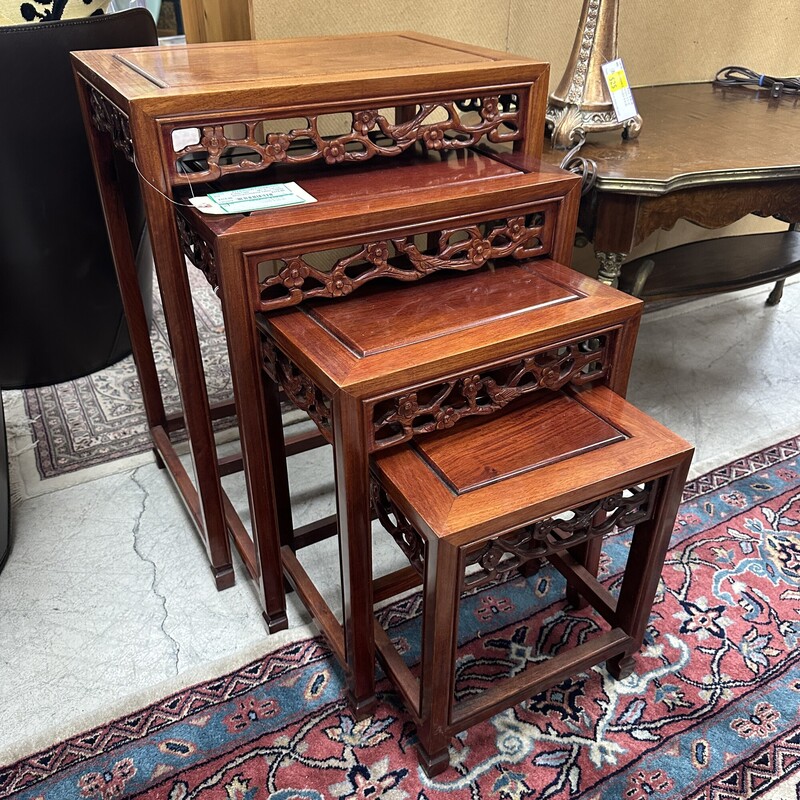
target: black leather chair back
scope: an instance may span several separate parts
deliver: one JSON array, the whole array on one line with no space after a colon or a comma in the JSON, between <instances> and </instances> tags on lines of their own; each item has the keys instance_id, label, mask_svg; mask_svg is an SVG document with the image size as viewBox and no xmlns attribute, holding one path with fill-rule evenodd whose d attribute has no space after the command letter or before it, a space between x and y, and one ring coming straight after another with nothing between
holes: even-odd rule
<instances>
[{"instance_id":1,"label":"black leather chair back","mask_svg":"<svg viewBox=\"0 0 800 800\"><path fill-rule=\"evenodd\" d=\"M58 383L97 371L130 353L130 346L69 58L69 51L126 47L157 44L156 26L148 11L140 8L120 13L67 21L0 27L0 105L5 143L0 147L0 388L22 388ZM146 309L151 309L152 269L138 179L134 167L117 153L117 171L124 190Z\"/></svg>"}]
</instances>

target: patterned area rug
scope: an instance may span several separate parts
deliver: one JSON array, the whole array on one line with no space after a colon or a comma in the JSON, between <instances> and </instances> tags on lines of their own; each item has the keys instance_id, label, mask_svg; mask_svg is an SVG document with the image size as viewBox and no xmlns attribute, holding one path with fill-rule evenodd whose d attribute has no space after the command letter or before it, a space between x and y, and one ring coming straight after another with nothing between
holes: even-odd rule
<instances>
[{"instance_id":1,"label":"patterned area rug","mask_svg":"<svg viewBox=\"0 0 800 800\"><path fill-rule=\"evenodd\" d=\"M745 798L797 800L800 789L800 436L710 473L688 483L643 650L633 676L616 683L601 666L576 676L453 739L450 770L429 781L417 767L413 727L387 680L381 680L379 710L366 721L355 723L344 703L341 678L323 642L317 638L289 644L238 670L178 692L138 711L62 742L0 770L0 798L162 798L166 800L290 800L330 798L455 798L534 798L730 800ZM592 613L570 611L563 603L563 580L548 566L526 581L518 577L467 596L462 603L458 695L474 694L504 675L512 675L600 630ZM410 663L419 654L419 594L381 610L379 619ZM627 555L628 532L607 539L600 572L613 592Z\"/></svg>"},{"instance_id":2,"label":"patterned area rug","mask_svg":"<svg viewBox=\"0 0 800 800\"><path fill-rule=\"evenodd\" d=\"M36 442L35 463L41 480L56 477L149 450L151 446L142 404L139 383L131 356L106 369L71 382L23 391L25 410ZM193 294L202 353L212 402L229 400L232 395L226 345L220 304L200 272L192 267L188 272ZM165 325L157 287L154 287L154 315L151 338L166 408L169 413L180 410L179 395L171 363Z\"/></svg>"}]
</instances>

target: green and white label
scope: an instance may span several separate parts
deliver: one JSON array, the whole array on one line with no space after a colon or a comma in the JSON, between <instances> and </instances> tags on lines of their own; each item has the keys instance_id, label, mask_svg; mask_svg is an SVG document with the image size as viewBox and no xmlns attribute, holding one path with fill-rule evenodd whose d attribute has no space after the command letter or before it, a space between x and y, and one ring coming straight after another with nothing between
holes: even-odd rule
<instances>
[{"instance_id":1,"label":"green and white label","mask_svg":"<svg viewBox=\"0 0 800 800\"><path fill-rule=\"evenodd\" d=\"M274 184L228 191L212 193L206 196L189 198L189 202L199 210L208 214L234 214L314 203L316 199L294 182Z\"/></svg>"}]
</instances>

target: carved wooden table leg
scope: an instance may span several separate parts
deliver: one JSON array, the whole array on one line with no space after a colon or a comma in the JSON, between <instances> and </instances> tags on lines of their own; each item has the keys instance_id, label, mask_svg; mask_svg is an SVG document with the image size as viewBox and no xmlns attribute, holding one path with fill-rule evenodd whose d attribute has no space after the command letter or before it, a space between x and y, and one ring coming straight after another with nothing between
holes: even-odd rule
<instances>
[{"instance_id":1,"label":"carved wooden table leg","mask_svg":"<svg viewBox=\"0 0 800 800\"><path fill-rule=\"evenodd\" d=\"M424 610L422 653L424 657L421 667L420 690L420 712L421 724L418 729L418 751L420 764L429 778L440 773L449 766L449 713L451 705L451 679L455 672L458 625L452 622L458 619L462 581L458 570L459 550L446 542L432 539L426 543L423 595L426 599Z\"/></svg>"},{"instance_id":2,"label":"carved wooden table leg","mask_svg":"<svg viewBox=\"0 0 800 800\"><path fill-rule=\"evenodd\" d=\"M147 422L150 430L156 427L166 428L166 415L151 343L147 317L138 283L135 259L130 232L112 158L114 143L110 134L100 132L92 121L89 88L85 82L77 81L78 93L102 206L106 221L110 244L128 329ZM163 466L158 451L154 449L159 466Z\"/></svg>"},{"instance_id":3,"label":"carved wooden table leg","mask_svg":"<svg viewBox=\"0 0 800 800\"><path fill-rule=\"evenodd\" d=\"M622 584L617 602L615 623L629 634L631 642L625 651L607 660L606 666L610 674L618 680L631 674L635 665L633 656L641 647L660 578L661 570L668 547L691 460L687 460L678 469L670 474L664 485L658 514L635 527Z\"/></svg>"},{"instance_id":4,"label":"carved wooden table leg","mask_svg":"<svg viewBox=\"0 0 800 800\"><path fill-rule=\"evenodd\" d=\"M334 449L339 530L339 538L346 659L348 668L348 698L352 710L358 719L371 714L377 702L375 695L375 650L373 634L372 563L371 523L369 496L369 461L367 448L366 421L361 402L340 391L333 399L334 431Z\"/></svg>"}]
</instances>

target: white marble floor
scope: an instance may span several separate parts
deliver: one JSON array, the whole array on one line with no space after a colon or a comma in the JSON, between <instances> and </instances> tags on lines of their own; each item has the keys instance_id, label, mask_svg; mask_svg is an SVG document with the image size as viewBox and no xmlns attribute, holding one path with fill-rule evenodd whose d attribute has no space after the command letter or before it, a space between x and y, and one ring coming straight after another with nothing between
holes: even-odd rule
<instances>
[{"instance_id":1,"label":"white marble floor","mask_svg":"<svg viewBox=\"0 0 800 800\"><path fill-rule=\"evenodd\" d=\"M14 548L0 578L0 765L116 712L223 668L220 659L240 664L286 639L310 632L305 615L293 604L291 610L291 632L268 638L262 626L255 590L237 563L238 584L222 593L215 592L201 546L173 489L153 463L25 500L13 510ZM780 307L764 308L767 287L683 304L646 315L641 329L629 397L635 403L697 445L694 474L800 432L800 364L794 356L800 349L800 280L789 284ZM331 510L330 454L321 451L292 458L292 479L298 517L308 519ZM329 565L334 557L330 541L303 559ZM379 547L377 561L384 569L396 555L390 547Z\"/></svg>"}]
</instances>

